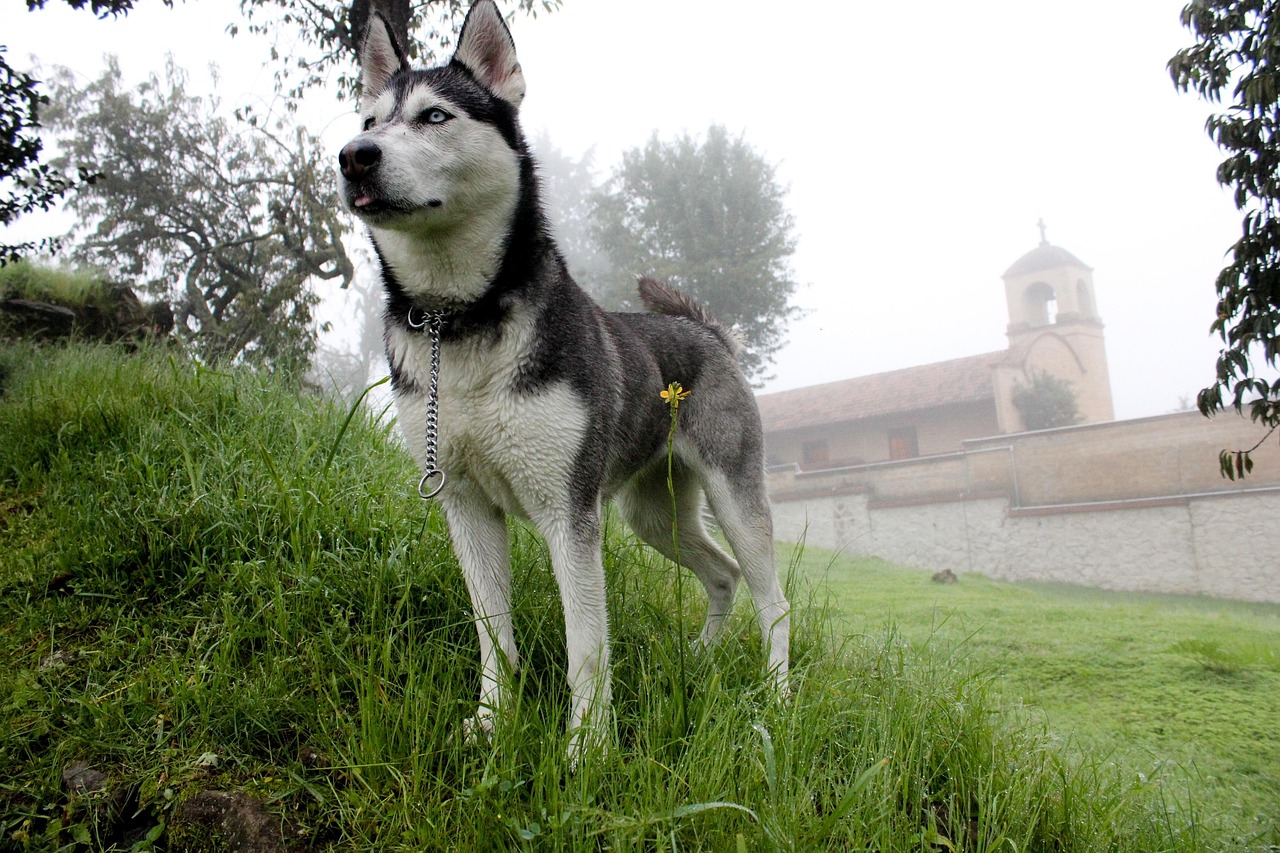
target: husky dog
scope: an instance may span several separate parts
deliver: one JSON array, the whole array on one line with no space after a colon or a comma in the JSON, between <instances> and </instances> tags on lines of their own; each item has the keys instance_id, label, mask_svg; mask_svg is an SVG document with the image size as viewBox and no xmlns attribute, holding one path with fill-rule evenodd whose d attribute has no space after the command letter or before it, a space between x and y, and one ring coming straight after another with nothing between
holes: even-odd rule
<instances>
[{"instance_id":1,"label":"husky dog","mask_svg":"<svg viewBox=\"0 0 1280 853\"><path fill-rule=\"evenodd\" d=\"M361 49L363 130L343 147L339 156L341 200L367 225L378 255L386 294L385 340L399 422L409 448L425 472L420 490L437 491L472 602L482 660L478 712L465 726L471 734L488 734L507 699L517 658L512 625L507 514L529 519L546 539L564 610L570 694L569 755L576 761L586 741L603 736L610 698L608 632L601 534L602 503L611 496L637 535L669 558L675 558L666 456L670 405L659 393L676 381L690 394L679 405L672 460L680 561L697 575L710 597L701 643L712 642L731 608L739 575L745 574L758 615L773 679L786 691L790 612L775 571L770 510L764 482L762 432L753 394L737 363L735 337L697 304L656 281L641 280L640 295L649 313L606 313L573 281L553 240L540 202L537 174L516 116L526 88L512 38L493 0L479 0L469 12L450 63L436 68L413 70L384 20L374 14ZM708 504L737 559L724 552L703 528L703 503Z\"/></svg>"}]
</instances>

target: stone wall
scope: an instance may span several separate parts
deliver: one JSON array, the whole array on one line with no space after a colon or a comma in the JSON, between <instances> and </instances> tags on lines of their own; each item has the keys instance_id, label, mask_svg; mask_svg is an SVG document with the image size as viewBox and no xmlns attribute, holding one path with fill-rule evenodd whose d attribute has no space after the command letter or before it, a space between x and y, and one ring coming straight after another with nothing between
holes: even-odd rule
<instances>
[{"instance_id":1,"label":"stone wall","mask_svg":"<svg viewBox=\"0 0 1280 853\"><path fill-rule=\"evenodd\" d=\"M908 566L978 573L998 579L1058 581L1107 589L1209 595L1240 600L1280 602L1280 555L1275 546L1280 510L1280 453L1269 443L1256 452L1255 476L1234 484L1217 476L1217 450L1251 446L1260 433L1251 423L1229 415L1210 422L1196 415L1178 415L966 442L964 453L813 473L771 472L777 538L808 543L854 555L873 555Z\"/></svg>"}]
</instances>

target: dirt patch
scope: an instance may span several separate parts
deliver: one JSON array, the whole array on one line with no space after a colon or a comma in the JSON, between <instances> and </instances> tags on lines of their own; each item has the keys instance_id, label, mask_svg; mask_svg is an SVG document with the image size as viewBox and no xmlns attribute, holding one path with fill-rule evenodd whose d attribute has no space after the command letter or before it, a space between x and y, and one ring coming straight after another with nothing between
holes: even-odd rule
<instances>
[{"instance_id":1,"label":"dirt patch","mask_svg":"<svg viewBox=\"0 0 1280 853\"><path fill-rule=\"evenodd\" d=\"M306 846L295 838L296 830L284 819L268 811L263 802L240 792L202 791L177 808L171 830L175 832L204 831L217 836L221 843L218 848L232 850L242 853L304 853Z\"/></svg>"}]
</instances>

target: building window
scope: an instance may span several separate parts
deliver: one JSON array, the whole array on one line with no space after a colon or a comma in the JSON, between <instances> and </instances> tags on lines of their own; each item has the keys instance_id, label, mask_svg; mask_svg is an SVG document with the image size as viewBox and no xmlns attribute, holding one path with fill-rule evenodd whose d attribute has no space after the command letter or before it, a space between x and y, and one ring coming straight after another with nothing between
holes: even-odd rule
<instances>
[{"instance_id":1,"label":"building window","mask_svg":"<svg viewBox=\"0 0 1280 853\"><path fill-rule=\"evenodd\" d=\"M919 456L917 436L915 427L903 427L889 430L889 451L891 460L909 459Z\"/></svg>"},{"instance_id":2,"label":"building window","mask_svg":"<svg viewBox=\"0 0 1280 853\"><path fill-rule=\"evenodd\" d=\"M827 440L805 442L802 445L802 466L806 468L820 468L830 466L830 454Z\"/></svg>"}]
</instances>

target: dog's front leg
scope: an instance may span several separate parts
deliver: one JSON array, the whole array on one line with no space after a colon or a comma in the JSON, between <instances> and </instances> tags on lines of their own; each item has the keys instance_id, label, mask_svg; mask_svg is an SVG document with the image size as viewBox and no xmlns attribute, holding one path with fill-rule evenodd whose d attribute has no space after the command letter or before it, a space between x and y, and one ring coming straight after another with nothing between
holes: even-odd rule
<instances>
[{"instance_id":1,"label":"dog's front leg","mask_svg":"<svg viewBox=\"0 0 1280 853\"><path fill-rule=\"evenodd\" d=\"M441 497L455 553L459 561L470 596L479 643L481 666L481 684L477 713L463 724L469 737L486 737L492 732L496 718L506 703L513 673L518 663L511 611L509 552L508 533L504 514L473 485L459 478L451 481Z\"/></svg>"},{"instance_id":2,"label":"dog's front leg","mask_svg":"<svg viewBox=\"0 0 1280 853\"><path fill-rule=\"evenodd\" d=\"M566 631L568 685L570 690L570 715L567 726L569 738L568 755L571 766L576 767L588 745L605 745L609 736L611 691L605 579L601 555L601 531L598 509L577 517L566 518L559 514L547 513L533 519L546 539L562 601Z\"/></svg>"}]
</instances>

